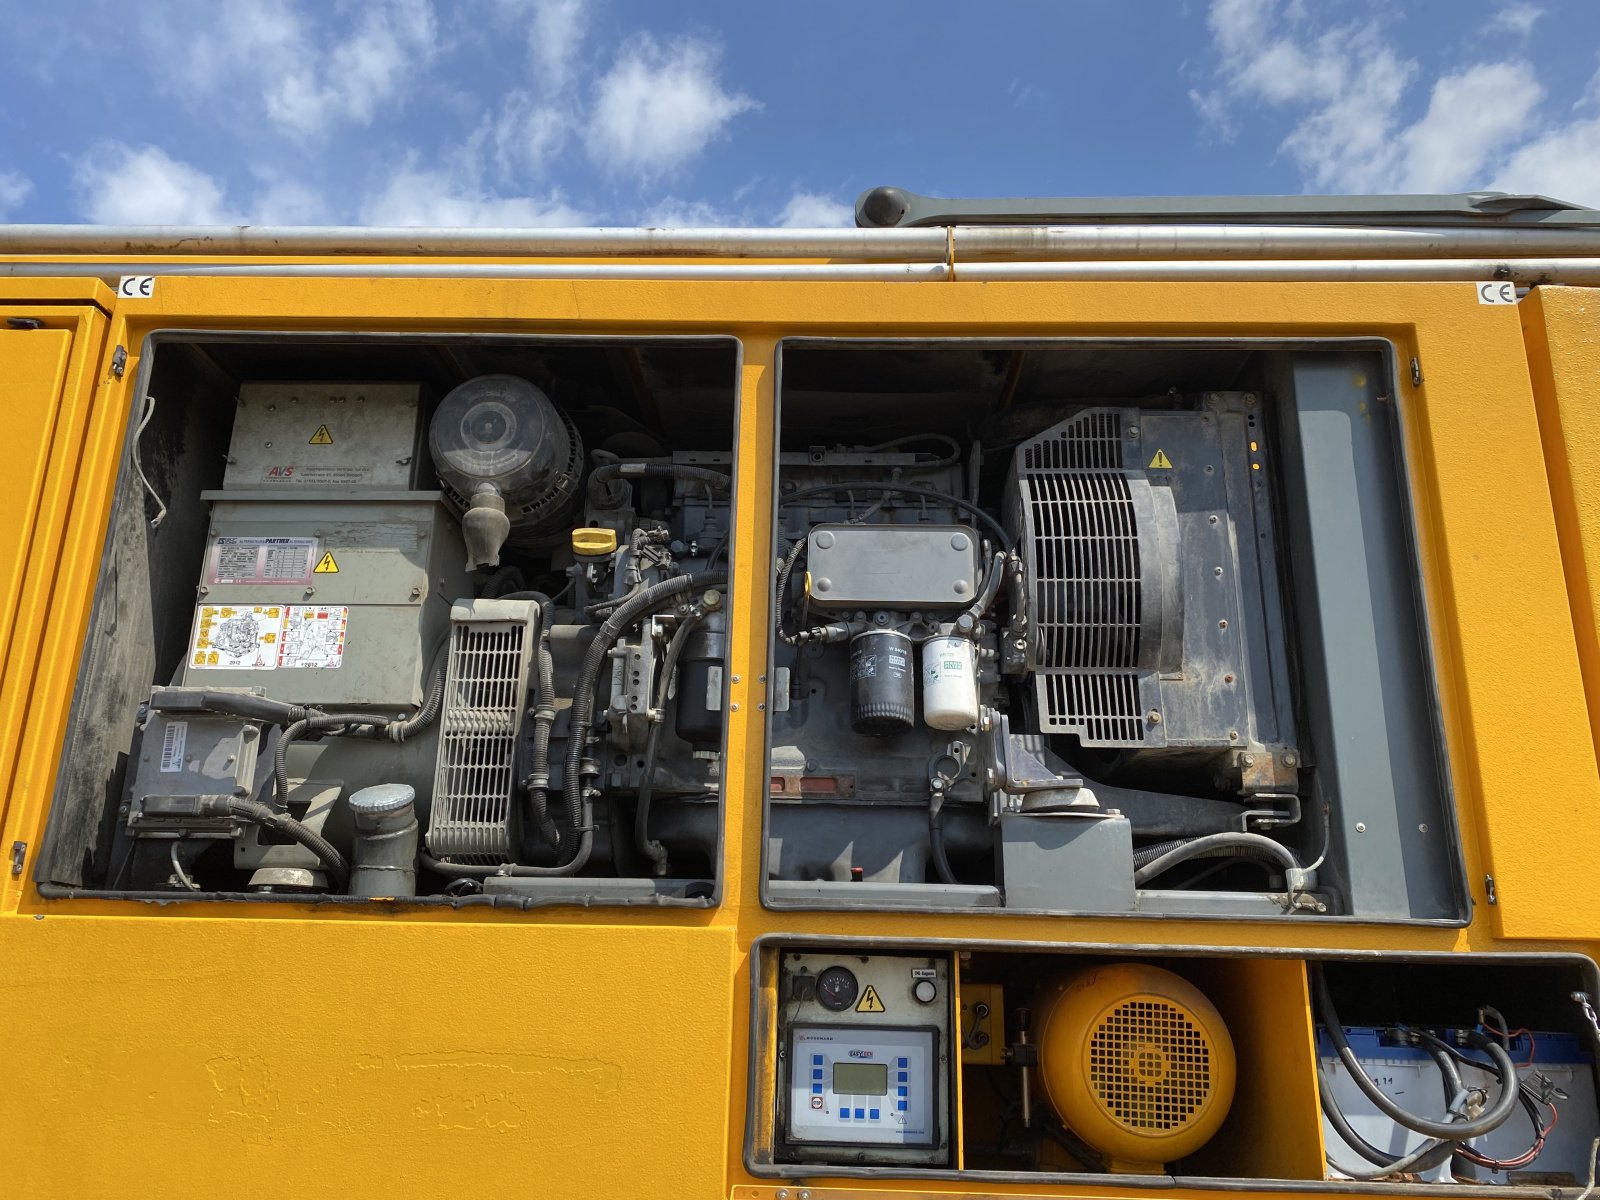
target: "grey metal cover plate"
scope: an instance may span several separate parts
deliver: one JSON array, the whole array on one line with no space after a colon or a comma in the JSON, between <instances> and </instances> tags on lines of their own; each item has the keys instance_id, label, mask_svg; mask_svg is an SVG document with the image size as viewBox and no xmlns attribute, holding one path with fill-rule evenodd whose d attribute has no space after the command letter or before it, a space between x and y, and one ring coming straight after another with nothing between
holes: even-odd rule
<instances>
[{"instance_id":1,"label":"grey metal cover plate","mask_svg":"<svg viewBox=\"0 0 1600 1200\"><path fill-rule=\"evenodd\" d=\"M248 383L241 386L224 481L227 490L271 488L289 491L307 488L405 489L411 487L418 465L420 442L420 388L414 384L356 383Z\"/></svg>"},{"instance_id":2,"label":"grey metal cover plate","mask_svg":"<svg viewBox=\"0 0 1600 1200\"><path fill-rule=\"evenodd\" d=\"M963 607L972 603L976 596L978 563L976 537L971 529L958 525L834 525L819 525L811 530L808 549L809 597L813 606L829 609L917 609Z\"/></svg>"}]
</instances>

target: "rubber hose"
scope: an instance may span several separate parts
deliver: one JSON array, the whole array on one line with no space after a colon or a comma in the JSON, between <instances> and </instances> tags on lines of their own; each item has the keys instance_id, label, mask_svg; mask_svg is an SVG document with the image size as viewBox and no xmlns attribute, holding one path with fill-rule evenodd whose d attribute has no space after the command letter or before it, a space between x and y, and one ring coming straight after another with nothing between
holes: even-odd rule
<instances>
[{"instance_id":1,"label":"rubber hose","mask_svg":"<svg viewBox=\"0 0 1600 1200\"><path fill-rule=\"evenodd\" d=\"M997 552L993 558L988 572L981 586L977 599L962 615L974 625L980 621L994 601L1003 580L1008 555L1004 552Z\"/></svg>"},{"instance_id":2,"label":"rubber hose","mask_svg":"<svg viewBox=\"0 0 1600 1200\"><path fill-rule=\"evenodd\" d=\"M517 601L533 601L537 603L544 622L548 623L553 605L552 599L544 593L536 590L523 589L495 598L500 600Z\"/></svg>"},{"instance_id":3,"label":"rubber hose","mask_svg":"<svg viewBox=\"0 0 1600 1200\"><path fill-rule=\"evenodd\" d=\"M1393 1173L1403 1157L1386 1152L1368 1142L1349 1122L1337 1102L1325 1073L1319 1066L1317 1074L1319 1102L1322 1111L1343 1141L1368 1161ZM1416 1167L1419 1171L1429 1169L1453 1154L1457 1143L1443 1139L1433 1139L1413 1152L1447 1150L1438 1159ZM1445 1067L1449 1057L1436 1050L1430 1050L1439 1066L1448 1104L1453 1099L1452 1076L1459 1085L1459 1074L1451 1064L1448 1074Z\"/></svg>"},{"instance_id":4,"label":"rubber hose","mask_svg":"<svg viewBox=\"0 0 1600 1200\"><path fill-rule=\"evenodd\" d=\"M799 490L781 497L780 504L786 505L818 495L835 493L848 490L853 491L886 492L935 499L966 512L982 523L989 532L995 536L997 543L1009 551L1015 548L1014 540L993 516L974 503L952 494L933 489L908 485L861 483L847 483L823 485Z\"/></svg>"},{"instance_id":5,"label":"rubber hose","mask_svg":"<svg viewBox=\"0 0 1600 1200\"><path fill-rule=\"evenodd\" d=\"M231 814L282 833L314 854L328 870L336 891L344 892L348 881L348 867L339 851L319 834L295 818L256 801L230 797L226 803Z\"/></svg>"},{"instance_id":6,"label":"rubber hose","mask_svg":"<svg viewBox=\"0 0 1600 1200\"><path fill-rule=\"evenodd\" d=\"M1499 1043L1479 1036L1473 1043L1488 1054L1494 1063L1501 1093L1492 1107L1473 1120L1457 1123L1442 1122L1417 1115L1396 1104L1369 1078L1346 1038L1334 1007L1323 969L1318 964L1315 968L1315 1000L1318 1018L1353 1080L1370 1101L1391 1120L1425 1136L1453 1141L1464 1141L1492 1132L1507 1120L1517 1105L1520 1083L1515 1063Z\"/></svg>"},{"instance_id":7,"label":"rubber hose","mask_svg":"<svg viewBox=\"0 0 1600 1200\"><path fill-rule=\"evenodd\" d=\"M277 800L280 806L286 805L289 789L287 763L288 750L294 741L308 732L327 731L350 725L375 726L381 730L390 724L390 719L369 714L326 714L317 712L288 726L280 737L274 756L274 780Z\"/></svg>"},{"instance_id":8,"label":"rubber hose","mask_svg":"<svg viewBox=\"0 0 1600 1200\"><path fill-rule=\"evenodd\" d=\"M523 585L523 575L519 568L508 565L502 567L489 576L482 587L481 594L482 598L506 598L498 594L498 589L504 584L515 580L517 589Z\"/></svg>"},{"instance_id":9,"label":"rubber hose","mask_svg":"<svg viewBox=\"0 0 1600 1200\"><path fill-rule=\"evenodd\" d=\"M943 806L946 798L942 792L930 792L929 819L930 850L934 868L942 884L956 885L960 883L949 864L944 837Z\"/></svg>"},{"instance_id":10,"label":"rubber hose","mask_svg":"<svg viewBox=\"0 0 1600 1200\"><path fill-rule=\"evenodd\" d=\"M422 705L415 715L403 721L393 722L384 728L389 739L397 743L403 742L415 734L428 728L437 719L442 706L446 682L447 662L441 661L435 667L427 694Z\"/></svg>"},{"instance_id":11,"label":"rubber hose","mask_svg":"<svg viewBox=\"0 0 1600 1200\"><path fill-rule=\"evenodd\" d=\"M634 841L641 854L650 861L653 876L664 877L670 873L668 854L661 842L650 839L648 831L651 797L662 729L666 722L665 710L672 676L689 634L703 622L705 613L697 612L681 622L668 645L657 685L654 708L658 716L649 730L635 816Z\"/></svg>"},{"instance_id":12,"label":"rubber hose","mask_svg":"<svg viewBox=\"0 0 1600 1200\"><path fill-rule=\"evenodd\" d=\"M599 675L617 638L635 622L687 592L726 584L725 573L700 576L679 575L647 588L621 605L600 627L581 664L574 693L563 783L563 800L569 828L580 832L580 840L570 861L552 868L516 867L512 873L520 875L571 875L582 869L593 849L591 806L584 795L581 767L594 712Z\"/></svg>"},{"instance_id":13,"label":"rubber hose","mask_svg":"<svg viewBox=\"0 0 1600 1200\"><path fill-rule=\"evenodd\" d=\"M1136 870L1134 880L1136 885L1142 885L1162 874L1170 868L1195 858L1212 857L1220 854L1272 859L1291 870L1300 870L1299 862L1287 847L1263 835L1238 832L1224 832L1189 840L1182 845L1169 850Z\"/></svg>"},{"instance_id":14,"label":"rubber hose","mask_svg":"<svg viewBox=\"0 0 1600 1200\"><path fill-rule=\"evenodd\" d=\"M556 717L553 656L549 647L548 634L547 630L541 632L537 652L536 690L528 787L535 820L541 836L551 847L559 847L560 834L549 815L548 802L549 767L549 746L552 728Z\"/></svg>"},{"instance_id":15,"label":"rubber hose","mask_svg":"<svg viewBox=\"0 0 1600 1200\"><path fill-rule=\"evenodd\" d=\"M1174 850L1185 846L1195 838L1189 837L1169 840L1143 847L1134 852L1133 861L1136 869L1154 861ZM1225 848L1208 857L1240 857L1247 856L1247 852L1237 849L1229 850Z\"/></svg>"}]
</instances>

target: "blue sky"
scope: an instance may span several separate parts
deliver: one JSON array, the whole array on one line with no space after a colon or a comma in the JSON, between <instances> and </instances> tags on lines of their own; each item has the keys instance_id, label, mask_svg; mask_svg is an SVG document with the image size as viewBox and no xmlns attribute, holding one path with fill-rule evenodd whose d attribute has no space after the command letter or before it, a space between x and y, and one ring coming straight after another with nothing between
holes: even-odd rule
<instances>
[{"instance_id":1,"label":"blue sky","mask_svg":"<svg viewBox=\"0 0 1600 1200\"><path fill-rule=\"evenodd\" d=\"M59 0L7 6L0 41L0 220L25 222L537 225L846 225L857 193L883 183L935 195L1072 195L1527 190L1600 206L1600 1L1584 0L1031 0L766 3L612 0Z\"/></svg>"}]
</instances>

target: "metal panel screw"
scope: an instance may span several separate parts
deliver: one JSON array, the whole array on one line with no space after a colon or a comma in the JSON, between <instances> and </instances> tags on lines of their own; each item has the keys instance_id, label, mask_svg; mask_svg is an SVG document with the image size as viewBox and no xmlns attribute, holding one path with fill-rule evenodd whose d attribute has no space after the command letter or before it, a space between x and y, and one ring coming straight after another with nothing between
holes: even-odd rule
<instances>
[{"instance_id":1,"label":"metal panel screw","mask_svg":"<svg viewBox=\"0 0 1600 1200\"><path fill-rule=\"evenodd\" d=\"M730 710L735 712L739 710L739 706L737 702L735 702L730 704Z\"/></svg>"},{"instance_id":2,"label":"metal panel screw","mask_svg":"<svg viewBox=\"0 0 1600 1200\"><path fill-rule=\"evenodd\" d=\"M1366 824L1363 822L1357 822L1355 826L1356 833L1364 833L1366 830Z\"/></svg>"}]
</instances>

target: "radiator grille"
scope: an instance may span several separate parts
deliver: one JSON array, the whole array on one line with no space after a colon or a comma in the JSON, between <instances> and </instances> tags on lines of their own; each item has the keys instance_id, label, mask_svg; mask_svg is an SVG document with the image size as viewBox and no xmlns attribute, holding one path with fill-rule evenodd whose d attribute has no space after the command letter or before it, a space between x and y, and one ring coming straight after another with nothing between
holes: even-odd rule
<instances>
[{"instance_id":1,"label":"radiator grille","mask_svg":"<svg viewBox=\"0 0 1600 1200\"><path fill-rule=\"evenodd\" d=\"M1037 667L1041 669L1132 669L1138 660L1141 613L1139 536L1127 479L1121 472L1043 473L1024 480L1034 535L1034 618L1037 623Z\"/></svg>"},{"instance_id":2,"label":"radiator grille","mask_svg":"<svg viewBox=\"0 0 1600 1200\"><path fill-rule=\"evenodd\" d=\"M1145 728L1141 710L1138 675L1132 672L1040 674L1036 678L1042 732L1069 732L1078 734L1084 743L1126 744L1143 742Z\"/></svg>"},{"instance_id":3,"label":"radiator grille","mask_svg":"<svg viewBox=\"0 0 1600 1200\"><path fill-rule=\"evenodd\" d=\"M501 863L514 857L511 841L516 742L519 735L528 680L530 628L526 623L500 621L458 622L452 630L428 843L433 854L461 863Z\"/></svg>"},{"instance_id":4,"label":"radiator grille","mask_svg":"<svg viewBox=\"0 0 1600 1200\"><path fill-rule=\"evenodd\" d=\"M1121 415L1114 411L1099 410L1087 413L1065 423L1049 434L1024 447L1022 451L1023 470L1067 470L1071 469L1112 470L1123 467Z\"/></svg>"}]
</instances>

